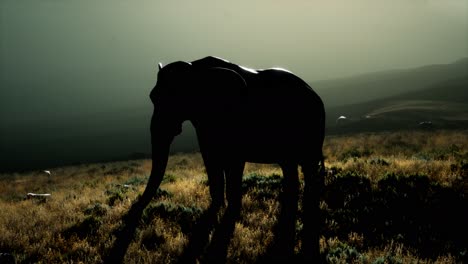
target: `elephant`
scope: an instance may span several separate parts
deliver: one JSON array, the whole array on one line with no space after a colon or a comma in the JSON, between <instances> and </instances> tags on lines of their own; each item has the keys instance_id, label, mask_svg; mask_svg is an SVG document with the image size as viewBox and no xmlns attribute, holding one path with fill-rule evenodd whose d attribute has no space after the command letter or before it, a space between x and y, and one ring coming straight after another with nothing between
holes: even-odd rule
<instances>
[{"instance_id":1,"label":"elephant","mask_svg":"<svg viewBox=\"0 0 468 264\"><path fill-rule=\"evenodd\" d=\"M140 198L142 204L148 204L156 192L163 178L168 160L171 143L176 135L181 134L183 121L190 121L195 129L201 153L207 173L211 200L211 207L220 208L225 205L225 193L228 204L227 210L236 214L240 212L242 196L241 185L245 162L278 164L282 169L284 177L283 193L288 205L281 209L283 214L291 216L286 222L285 226L289 226L281 240L293 250L299 187L298 166L301 166L304 176L303 217L304 223L302 248L306 248L310 258L317 258L319 254L319 204L320 192L324 185L323 174L324 160L322 149L325 133L325 114L324 105L321 99L306 82L287 70L276 68L260 70L255 70L240 66L220 58L210 56L190 62L179 61L164 65L160 64L156 84L149 96L154 105L154 111L151 121L152 167L151 174L144 192Z\"/></svg>"}]
</instances>

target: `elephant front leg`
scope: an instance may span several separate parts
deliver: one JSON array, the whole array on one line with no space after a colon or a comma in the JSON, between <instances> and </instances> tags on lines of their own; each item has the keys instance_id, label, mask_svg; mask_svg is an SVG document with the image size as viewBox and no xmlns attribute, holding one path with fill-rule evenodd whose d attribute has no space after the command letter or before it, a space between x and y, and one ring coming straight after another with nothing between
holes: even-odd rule
<instances>
[{"instance_id":1,"label":"elephant front leg","mask_svg":"<svg viewBox=\"0 0 468 264\"><path fill-rule=\"evenodd\" d=\"M217 209L225 206L224 195L225 185L224 176L224 172L220 166L207 166L207 172L209 185L210 195L212 200L211 205L211 207Z\"/></svg>"},{"instance_id":2,"label":"elephant front leg","mask_svg":"<svg viewBox=\"0 0 468 264\"><path fill-rule=\"evenodd\" d=\"M203 159L207 175L211 199L211 209L217 210L225 205L224 197L225 189L225 174L222 157L222 148L217 136L218 131L209 131L210 127L201 126L200 123L194 123L197 132L198 142L200 147L200 151Z\"/></svg>"},{"instance_id":3,"label":"elephant front leg","mask_svg":"<svg viewBox=\"0 0 468 264\"><path fill-rule=\"evenodd\" d=\"M225 188L224 171L221 165L221 161L215 158L215 156L209 151L205 149L201 148L201 151L205 166L208 178L209 189L211 198L212 199L211 204L211 209L218 209L224 207L225 203L224 198Z\"/></svg>"},{"instance_id":4,"label":"elephant front leg","mask_svg":"<svg viewBox=\"0 0 468 264\"><path fill-rule=\"evenodd\" d=\"M245 166L245 162L232 162L228 167L226 171L226 179L227 183L226 187L228 204L228 212L233 214L233 216L239 216L240 214L242 198L242 181L243 171Z\"/></svg>"}]
</instances>

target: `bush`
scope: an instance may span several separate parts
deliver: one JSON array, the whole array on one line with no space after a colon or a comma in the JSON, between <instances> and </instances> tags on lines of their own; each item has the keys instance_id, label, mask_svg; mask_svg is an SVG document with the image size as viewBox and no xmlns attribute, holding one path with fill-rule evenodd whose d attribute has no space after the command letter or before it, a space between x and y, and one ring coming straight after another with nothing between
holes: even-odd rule
<instances>
[{"instance_id":1,"label":"bush","mask_svg":"<svg viewBox=\"0 0 468 264\"><path fill-rule=\"evenodd\" d=\"M388 166L390 165L390 163L384 159L378 158L374 158L369 161L369 164L373 165Z\"/></svg>"},{"instance_id":2,"label":"bush","mask_svg":"<svg viewBox=\"0 0 468 264\"><path fill-rule=\"evenodd\" d=\"M113 206L115 205L117 201L123 201L125 198L125 191L123 190L117 190L108 193L109 196L107 201L108 205Z\"/></svg>"},{"instance_id":3,"label":"bush","mask_svg":"<svg viewBox=\"0 0 468 264\"><path fill-rule=\"evenodd\" d=\"M149 176L136 176L127 180L124 184L126 185L137 186L146 184L149 178Z\"/></svg>"},{"instance_id":4,"label":"bush","mask_svg":"<svg viewBox=\"0 0 468 264\"><path fill-rule=\"evenodd\" d=\"M360 253L359 253L357 249L345 243L341 242L329 250L326 256L326 258L327 262L332 263L343 263L343 261L346 263L351 263L355 262L364 258L364 256Z\"/></svg>"},{"instance_id":5,"label":"bush","mask_svg":"<svg viewBox=\"0 0 468 264\"><path fill-rule=\"evenodd\" d=\"M153 218L157 216L163 219L178 223L181 228L182 232L187 233L192 231L192 227L196 219L202 214L203 210L198 207L188 207L162 202L164 203L149 204L144 211L142 216L142 220L145 224L149 224Z\"/></svg>"},{"instance_id":6,"label":"bush","mask_svg":"<svg viewBox=\"0 0 468 264\"><path fill-rule=\"evenodd\" d=\"M354 147L350 149L346 151L345 151L339 155L338 159L342 161L347 161L345 160L356 158L367 157L371 155L372 153L373 152L367 149L360 150L359 148L355 147Z\"/></svg>"},{"instance_id":7,"label":"bush","mask_svg":"<svg viewBox=\"0 0 468 264\"><path fill-rule=\"evenodd\" d=\"M153 228L148 228L142 233L141 244L143 246L148 250L153 250L155 249L166 241L163 235L158 234Z\"/></svg>"},{"instance_id":8,"label":"bush","mask_svg":"<svg viewBox=\"0 0 468 264\"><path fill-rule=\"evenodd\" d=\"M95 203L95 204L88 206L84 211L85 214L87 215L98 216L102 216L106 215L109 209L109 208L107 205L99 203Z\"/></svg>"},{"instance_id":9,"label":"bush","mask_svg":"<svg viewBox=\"0 0 468 264\"><path fill-rule=\"evenodd\" d=\"M372 262L372 264L402 264L403 262L402 260L398 258L388 254L382 257L379 257Z\"/></svg>"},{"instance_id":10,"label":"bush","mask_svg":"<svg viewBox=\"0 0 468 264\"><path fill-rule=\"evenodd\" d=\"M165 174L162 181L164 183L172 183L176 182L177 178L175 175L171 174Z\"/></svg>"},{"instance_id":11,"label":"bush","mask_svg":"<svg viewBox=\"0 0 468 264\"><path fill-rule=\"evenodd\" d=\"M260 174L253 173L243 177L242 188L244 193L249 191L259 200L275 198L278 194L278 191L281 190L283 177L279 175L274 174L269 176L260 175Z\"/></svg>"},{"instance_id":12,"label":"bush","mask_svg":"<svg viewBox=\"0 0 468 264\"><path fill-rule=\"evenodd\" d=\"M82 222L77 223L74 225L70 227L63 232L65 237L72 237L70 236L75 235L78 237L82 239L88 237L89 235L93 235L97 233L98 230L102 223L102 222L101 218L93 215L90 215L85 218Z\"/></svg>"}]
</instances>

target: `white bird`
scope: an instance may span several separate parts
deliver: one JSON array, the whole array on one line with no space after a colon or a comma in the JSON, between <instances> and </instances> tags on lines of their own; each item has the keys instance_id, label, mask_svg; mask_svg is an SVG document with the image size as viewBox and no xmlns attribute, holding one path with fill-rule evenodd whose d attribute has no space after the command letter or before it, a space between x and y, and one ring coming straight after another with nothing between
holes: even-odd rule
<instances>
[{"instance_id":1,"label":"white bird","mask_svg":"<svg viewBox=\"0 0 468 264\"><path fill-rule=\"evenodd\" d=\"M340 126L348 122L350 120L347 117L342 115L343 116L339 116L336 120L335 124L337 125L335 126Z\"/></svg>"},{"instance_id":2,"label":"white bird","mask_svg":"<svg viewBox=\"0 0 468 264\"><path fill-rule=\"evenodd\" d=\"M27 193L27 197L29 198L36 197L49 197L52 195L48 193L42 194L31 193Z\"/></svg>"}]
</instances>

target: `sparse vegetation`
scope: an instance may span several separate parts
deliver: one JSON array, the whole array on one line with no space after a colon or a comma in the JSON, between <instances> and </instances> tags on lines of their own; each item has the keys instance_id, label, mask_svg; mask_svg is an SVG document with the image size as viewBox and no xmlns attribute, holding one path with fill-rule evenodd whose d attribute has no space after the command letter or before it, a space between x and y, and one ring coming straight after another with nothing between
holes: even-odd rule
<instances>
[{"instance_id":1,"label":"sparse vegetation","mask_svg":"<svg viewBox=\"0 0 468 264\"><path fill-rule=\"evenodd\" d=\"M325 220L321 230L321 251L328 263L460 263L466 260L468 255L467 212L468 206L468 131L417 131L327 137L324 148L327 169L326 186L321 205ZM3 174L0 178L0 253L14 257L17 263L69 263L73 262L100 263L104 254L109 250L121 225L123 216L144 189L151 169L150 159L133 161L54 168L52 178L38 172ZM125 257L127 263L168 263L176 261L181 255L195 224L209 205L210 201L203 163L199 153L171 155L166 175L158 195L145 210L139 227ZM244 192L241 217L236 223L227 258L229 263L251 263L260 259L274 239L272 230L279 210L278 195L281 189L281 169L275 165L247 164L244 174L243 187ZM52 193L52 197L41 203L25 199L27 192ZM297 224L297 233L302 229L300 217ZM298 252L301 246L300 242L295 246Z\"/></svg>"}]
</instances>

